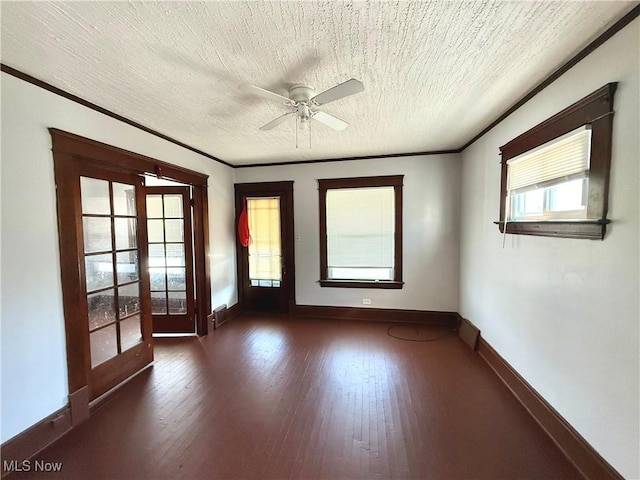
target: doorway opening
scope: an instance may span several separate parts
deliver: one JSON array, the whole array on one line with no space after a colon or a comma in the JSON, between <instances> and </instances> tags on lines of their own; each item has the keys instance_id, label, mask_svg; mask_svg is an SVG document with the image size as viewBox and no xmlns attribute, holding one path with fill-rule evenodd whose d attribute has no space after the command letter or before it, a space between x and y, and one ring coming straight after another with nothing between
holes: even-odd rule
<instances>
[{"instance_id":1,"label":"doorway opening","mask_svg":"<svg viewBox=\"0 0 640 480\"><path fill-rule=\"evenodd\" d=\"M191 210L192 198L192 186L169 180L147 175L145 179L145 189L147 220L150 286L153 332L154 336L165 334L196 335L194 279L192 214Z\"/></svg>"},{"instance_id":2,"label":"doorway opening","mask_svg":"<svg viewBox=\"0 0 640 480\"><path fill-rule=\"evenodd\" d=\"M211 311L211 293L208 254L209 249L208 226L207 181L208 176L56 129L51 129L57 202L63 305L65 322L70 400L72 410L96 399L153 361L152 316L152 292L164 295L164 306L168 313L188 318L190 331L202 335L208 334L207 316ZM151 288L150 282L151 250L163 252L154 268L163 269L164 290ZM147 202L148 188L182 189L178 196L175 190L151 191L162 199L162 215L148 214L148 205L157 208L157 202ZM143 178L149 174L165 177L184 186L146 187ZM162 234L162 241L149 241L149 226L155 239Z\"/></svg>"},{"instance_id":3,"label":"doorway opening","mask_svg":"<svg viewBox=\"0 0 640 480\"><path fill-rule=\"evenodd\" d=\"M266 183L235 184L236 217L239 218L241 212L245 209L248 219L250 238L248 246L237 245L238 285L239 298L243 311L252 312L288 313L295 304L295 272L294 249L293 200L293 182L266 182Z\"/></svg>"}]
</instances>

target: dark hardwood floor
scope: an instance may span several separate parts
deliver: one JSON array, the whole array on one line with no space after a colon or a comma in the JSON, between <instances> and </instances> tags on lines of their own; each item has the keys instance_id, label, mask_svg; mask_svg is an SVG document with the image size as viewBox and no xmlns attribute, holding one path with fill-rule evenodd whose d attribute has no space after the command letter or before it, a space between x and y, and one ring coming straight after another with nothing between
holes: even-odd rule
<instances>
[{"instance_id":1,"label":"dark hardwood floor","mask_svg":"<svg viewBox=\"0 0 640 480\"><path fill-rule=\"evenodd\" d=\"M123 479L392 479L575 479L582 478L477 354L457 337L441 327L393 327L392 335L417 338L443 337L431 342L406 342L387 335L390 324L266 316L246 316L232 321L203 338L155 339L155 364L131 380L94 411L90 419L31 460L63 463L60 474L33 472L12 475L8 478Z\"/></svg>"}]
</instances>

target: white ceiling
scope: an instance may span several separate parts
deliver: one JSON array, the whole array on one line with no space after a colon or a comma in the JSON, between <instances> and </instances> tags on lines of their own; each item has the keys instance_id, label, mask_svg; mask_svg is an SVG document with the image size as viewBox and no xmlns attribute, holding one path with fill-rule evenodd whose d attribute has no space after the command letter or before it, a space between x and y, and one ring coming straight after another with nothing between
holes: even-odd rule
<instances>
[{"instance_id":1,"label":"white ceiling","mask_svg":"<svg viewBox=\"0 0 640 480\"><path fill-rule=\"evenodd\" d=\"M550 74L635 6L638 2L570 1L518 1L466 1L412 2L1 2L1 62L234 165L446 150L460 148ZM295 148L293 119L266 133L257 128L287 111L283 105L241 92L237 85L246 82L286 95L288 85L307 82L320 91L353 77L363 81L366 91L324 106L323 110L351 123L345 131L336 132L314 121L312 148Z\"/></svg>"}]
</instances>

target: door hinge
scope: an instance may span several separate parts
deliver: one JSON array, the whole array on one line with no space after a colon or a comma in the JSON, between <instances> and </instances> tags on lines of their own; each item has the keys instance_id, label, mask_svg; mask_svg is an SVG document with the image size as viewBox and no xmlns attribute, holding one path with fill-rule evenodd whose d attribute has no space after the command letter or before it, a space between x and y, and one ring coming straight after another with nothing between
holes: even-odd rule
<instances>
[{"instance_id":1,"label":"door hinge","mask_svg":"<svg viewBox=\"0 0 640 480\"><path fill-rule=\"evenodd\" d=\"M190 206L193 207L194 207L194 205L195 203L193 198L190 198L189 201Z\"/></svg>"}]
</instances>

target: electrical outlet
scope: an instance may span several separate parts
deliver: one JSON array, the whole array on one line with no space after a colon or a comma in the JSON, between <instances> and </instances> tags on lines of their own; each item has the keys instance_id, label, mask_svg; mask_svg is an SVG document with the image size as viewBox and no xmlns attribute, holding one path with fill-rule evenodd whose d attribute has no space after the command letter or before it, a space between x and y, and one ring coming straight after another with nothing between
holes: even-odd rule
<instances>
[{"instance_id":1,"label":"electrical outlet","mask_svg":"<svg viewBox=\"0 0 640 480\"><path fill-rule=\"evenodd\" d=\"M362 300L362 304L365 305L371 305L372 302L370 298L363 298Z\"/></svg>"}]
</instances>

